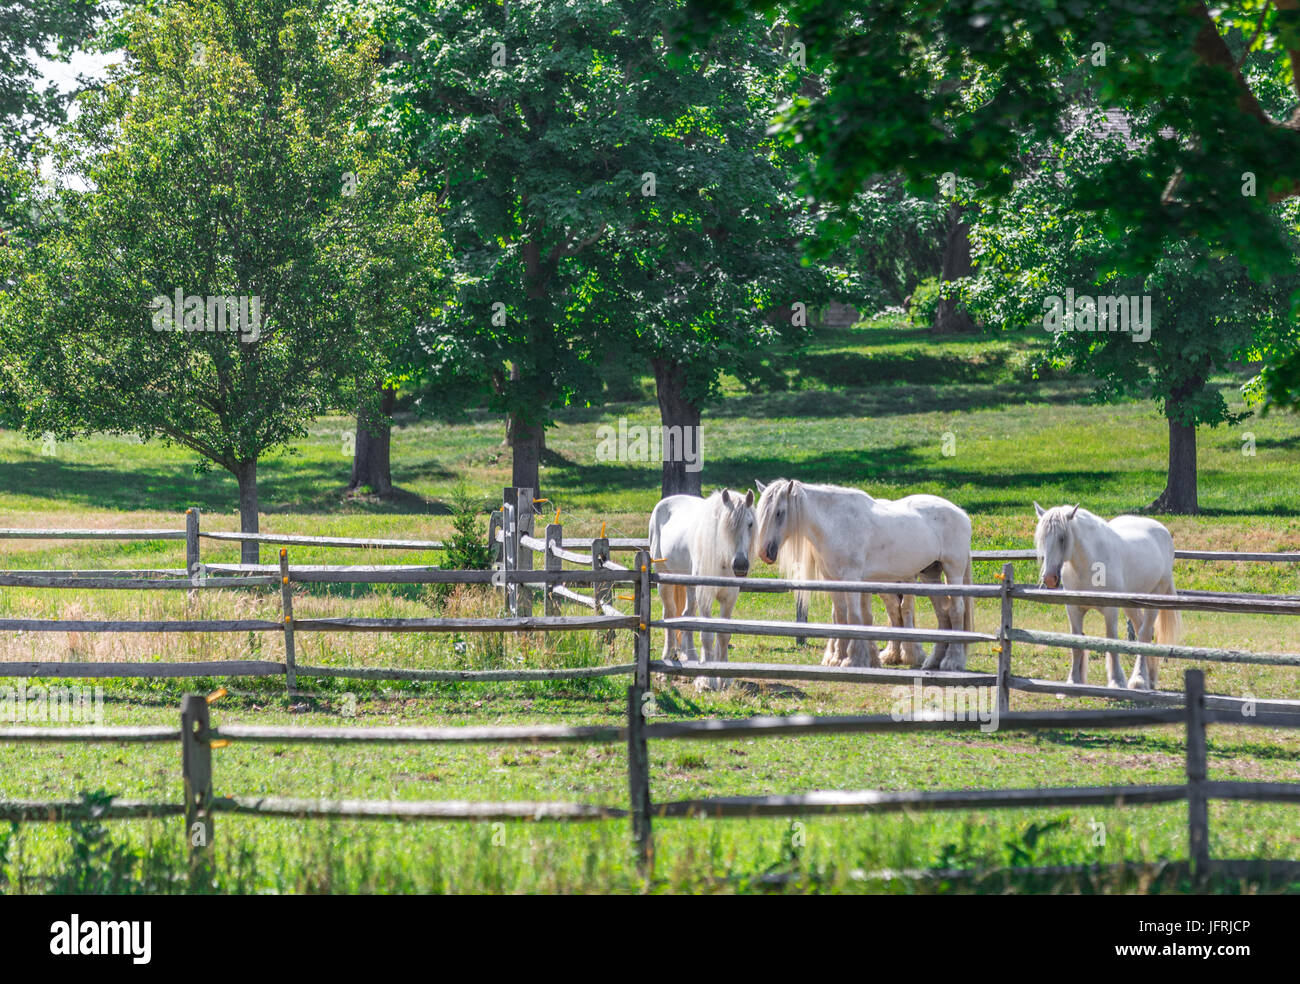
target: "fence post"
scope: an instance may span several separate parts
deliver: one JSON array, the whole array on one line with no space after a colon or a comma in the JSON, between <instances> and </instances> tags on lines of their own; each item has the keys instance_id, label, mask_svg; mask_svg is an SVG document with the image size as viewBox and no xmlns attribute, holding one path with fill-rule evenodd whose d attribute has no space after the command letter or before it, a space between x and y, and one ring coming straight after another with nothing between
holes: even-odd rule
<instances>
[{"instance_id":1,"label":"fence post","mask_svg":"<svg viewBox=\"0 0 1300 984\"><path fill-rule=\"evenodd\" d=\"M649 876L652 870L653 858L653 844L651 823L648 750L644 731L643 698L646 691L637 684L628 688L628 754L630 813L638 867L643 875Z\"/></svg>"},{"instance_id":2,"label":"fence post","mask_svg":"<svg viewBox=\"0 0 1300 984\"><path fill-rule=\"evenodd\" d=\"M210 878L214 831L212 807L213 797L208 703L204 696L187 694L183 700L181 714L182 768L185 802L186 837L190 850L190 861L192 877Z\"/></svg>"},{"instance_id":3,"label":"fence post","mask_svg":"<svg viewBox=\"0 0 1300 984\"><path fill-rule=\"evenodd\" d=\"M533 550L519 540L520 536L534 536L534 494L531 488L519 488L517 492L517 504L515 512L517 553L516 560L516 570L530 571L534 569ZM516 587L517 614L526 617L533 615L532 602L532 583L520 583Z\"/></svg>"},{"instance_id":4,"label":"fence post","mask_svg":"<svg viewBox=\"0 0 1300 984\"><path fill-rule=\"evenodd\" d=\"M287 548L281 548L280 553L280 566L282 605L284 632L287 689L289 696L297 695L296 676L296 658L294 634L292 602L292 592L287 555Z\"/></svg>"},{"instance_id":5,"label":"fence post","mask_svg":"<svg viewBox=\"0 0 1300 984\"><path fill-rule=\"evenodd\" d=\"M515 515L517 496L517 488L513 486L503 488L502 524L503 528L502 552L503 556L503 572L514 571L518 548ZM505 612L507 616L517 615L517 587L508 580L504 582Z\"/></svg>"},{"instance_id":6,"label":"fence post","mask_svg":"<svg viewBox=\"0 0 1300 984\"><path fill-rule=\"evenodd\" d=\"M514 504L508 503L502 507L503 539L503 551L502 572L506 575L515 570L518 547ZM507 616L517 615L517 584L507 578L503 579L505 610Z\"/></svg>"},{"instance_id":7,"label":"fence post","mask_svg":"<svg viewBox=\"0 0 1300 984\"><path fill-rule=\"evenodd\" d=\"M593 538L591 547L593 571L604 570L610 559L609 540L603 538ZM604 606L611 603L612 594L610 583L593 583L593 596L596 601L596 614L605 614ZM616 640L615 630L609 629L604 632L605 644L612 646Z\"/></svg>"},{"instance_id":8,"label":"fence post","mask_svg":"<svg viewBox=\"0 0 1300 984\"><path fill-rule=\"evenodd\" d=\"M497 540L497 535L503 528L501 510L495 510L490 513L488 529L488 539L490 562L490 567L495 570L501 563L503 556L503 543Z\"/></svg>"},{"instance_id":9,"label":"fence post","mask_svg":"<svg viewBox=\"0 0 1300 984\"><path fill-rule=\"evenodd\" d=\"M648 551L641 550L636 553L634 565L635 587L634 596L635 612L639 620L635 638L635 681L637 687L648 690L650 686L648 665L650 652L651 597L650 590L650 557Z\"/></svg>"},{"instance_id":10,"label":"fence post","mask_svg":"<svg viewBox=\"0 0 1300 984\"><path fill-rule=\"evenodd\" d=\"M1192 669L1185 672L1186 727L1186 772L1188 793L1189 858L1191 862L1193 879L1199 883L1208 876L1210 866L1208 816L1208 801L1206 793L1207 759L1204 689L1204 675L1202 670Z\"/></svg>"},{"instance_id":11,"label":"fence post","mask_svg":"<svg viewBox=\"0 0 1300 984\"><path fill-rule=\"evenodd\" d=\"M563 541L563 528L561 524L547 524L545 536L546 543L544 563L546 571L558 571L562 569L562 559L553 553L552 547L561 548ZM561 614L560 607L554 593L555 584L548 582L544 584L545 615L549 616Z\"/></svg>"},{"instance_id":12,"label":"fence post","mask_svg":"<svg viewBox=\"0 0 1300 984\"><path fill-rule=\"evenodd\" d=\"M1012 644L1010 635L1013 624L1013 602L1012 591L1014 584L1014 564L1008 561L1003 567L1001 606L1001 627L999 635L998 674L998 700L999 714L1009 713L1010 709L1010 687ZM967 598L965 603L973 605L975 598Z\"/></svg>"},{"instance_id":13,"label":"fence post","mask_svg":"<svg viewBox=\"0 0 1300 984\"><path fill-rule=\"evenodd\" d=\"M198 507L190 507L186 512L186 568L187 576L191 578L195 576L201 563L200 548L200 511Z\"/></svg>"}]
</instances>

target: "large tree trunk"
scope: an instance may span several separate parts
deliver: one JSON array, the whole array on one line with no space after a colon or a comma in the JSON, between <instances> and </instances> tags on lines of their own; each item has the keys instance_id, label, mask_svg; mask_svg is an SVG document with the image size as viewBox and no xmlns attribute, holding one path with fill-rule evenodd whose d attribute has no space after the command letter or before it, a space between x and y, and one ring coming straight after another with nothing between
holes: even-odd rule
<instances>
[{"instance_id":1,"label":"large tree trunk","mask_svg":"<svg viewBox=\"0 0 1300 984\"><path fill-rule=\"evenodd\" d=\"M962 206L953 203L948 209L946 235L943 253L940 279L945 282L955 281L970 276L973 270L969 234L970 226L964 219ZM968 313L954 300L942 296L938 303L933 329L938 335L973 331L974 325Z\"/></svg>"},{"instance_id":2,"label":"large tree trunk","mask_svg":"<svg viewBox=\"0 0 1300 984\"><path fill-rule=\"evenodd\" d=\"M235 474L239 485L240 527L242 533L259 533L259 503L257 481L257 460L253 460L236 463ZM255 542L243 541L241 545L241 564L260 564L259 544Z\"/></svg>"},{"instance_id":3,"label":"large tree trunk","mask_svg":"<svg viewBox=\"0 0 1300 984\"><path fill-rule=\"evenodd\" d=\"M545 441L545 428L539 413L531 424L518 414L511 414L507 424L507 437L512 447L512 484L518 488L532 488L536 498L541 498L539 469Z\"/></svg>"},{"instance_id":4,"label":"large tree trunk","mask_svg":"<svg viewBox=\"0 0 1300 984\"><path fill-rule=\"evenodd\" d=\"M656 358L652 362L656 381L656 390L664 431L661 493L663 497L679 494L702 495L702 484L700 434L701 411L699 407L685 397L685 368L680 362Z\"/></svg>"},{"instance_id":5,"label":"large tree trunk","mask_svg":"<svg viewBox=\"0 0 1300 984\"><path fill-rule=\"evenodd\" d=\"M385 386L382 390L381 411L378 415L363 406L358 407L353 464L348 489L352 491L366 487L383 499L392 495L390 448L391 432L391 418L395 405L396 390Z\"/></svg>"},{"instance_id":6,"label":"large tree trunk","mask_svg":"<svg viewBox=\"0 0 1300 984\"><path fill-rule=\"evenodd\" d=\"M1168 422L1169 444L1167 485L1163 493L1152 503L1150 508L1159 512L1178 514L1195 514L1199 511L1197 485L1196 430L1195 425L1187 425L1170 418Z\"/></svg>"}]
</instances>

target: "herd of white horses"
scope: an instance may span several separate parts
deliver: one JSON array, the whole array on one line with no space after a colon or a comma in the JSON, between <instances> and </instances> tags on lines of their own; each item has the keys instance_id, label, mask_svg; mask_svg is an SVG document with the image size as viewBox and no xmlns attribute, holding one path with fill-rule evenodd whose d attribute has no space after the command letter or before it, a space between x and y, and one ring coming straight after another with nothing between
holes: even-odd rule
<instances>
[{"instance_id":1,"label":"herd of white horses","mask_svg":"<svg viewBox=\"0 0 1300 984\"><path fill-rule=\"evenodd\" d=\"M725 488L705 498L677 494L663 499L653 510L649 525L650 552L659 572L744 578L749 574L751 553L789 578L808 581L943 582L954 585L973 583L970 518L960 507L938 496L920 494L892 500L873 497L857 489L780 479L742 494ZM1175 594L1173 537L1165 526L1146 517L1120 516L1108 522L1077 505L1044 509L1036 503L1035 544L1042 588L1149 594ZM890 642L882 655L868 639L830 639L826 644L824 665L880 667L882 663L943 670L965 670L966 645L939 641L928 657L918 642ZM730 619L739 595L738 587L659 584L665 617L711 617L716 602L721 619ZM697 653L692 632L670 629L666 634L663 657L725 661L731 634L702 632L703 653ZM1125 608L1139 642L1177 643L1181 624L1177 610ZM973 631L973 599L954 596L931 597L939 629ZM871 595L832 591L833 624L872 625ZM1072 633L1082 634L1084 614L1095 609L1103 616L1107 638L1118 638L1118 607L1065 605ZM881 594L891 627L914 627L914 595ZM1138 655L1128 688L1155 689L1159 660ZM1086 683L1086 651L1074 648L1068 682ZM1126 686L1118 653L1106 653L1109 686ZM699 689L719 689L726 682L714 676L696 680Z\"/></svg>"}]
</instances>

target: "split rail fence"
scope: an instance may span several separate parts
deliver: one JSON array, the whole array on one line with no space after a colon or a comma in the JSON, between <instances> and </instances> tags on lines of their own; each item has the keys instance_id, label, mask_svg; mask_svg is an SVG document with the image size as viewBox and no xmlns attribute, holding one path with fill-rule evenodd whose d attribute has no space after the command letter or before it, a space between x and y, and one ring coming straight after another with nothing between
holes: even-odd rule
<instances>
[{"instance_id":1,"label":"split rail fence","mask_svg":"<svg viewBox=\"0 0 1300 984\"><path fill-rule=\"evenodd\" d=\"M199 865L210 856L216 812L302 817L486 820L514 818L584 820L631 817L639 859L650 865L652 817L790 815L1096 804L1189 803L1189 855L1194 872L1209 871L1207 803L1211 798L1300 802L1300 784L1212 782L1205 777L1206 723L1300 727L1300 701L1206 696L1201 671L1188 670L1184 692L1120 690L1019 677L1012 673L1013 646L1030 644L1213 662L1300 666L1300 654L1170 646L1016 628L1013 618L1015 600L1056 604L1079 603L1300 616L1300 597L1191 592L1171 596L1044 590L1015 583L1012 563L1004 565L1000 584L959 585L720 578L655 573L642 540L600 537L567 541L557 523L535 537L533 491L512 488L488 525L494 570L459 571L427 566L289 565L287 547L294 545L439 550L442 542L200 532L198 510L188 512L186 530L0 530L0 538L185 539L186 569L0 572L0 587L191 590L280 586L282 618L148 622L0 618L0 631L169 632L280 632L285 640L285 660L166 663L0 663L0 677L225 677L285 675L291 693L300 677L425 680L530 680L632 675L626 725L423 728L289 728L211 724L203 697L186 697L180 728L0 728L0 741L181 741L186 797L180 805L118 801L98 813L106 818L185 815ZM1015 730L1143 727L1186 722L1186 784L1053 789L823 792L791 796L734 797L655 803L650 797L648 742L653 739L713 739L807 734L911 731L977 727L980 721L901 720L878 716L755 718L737 721L647 722L642 712L652 675L729 677L997 688L1000 727ZM322 800L214 795L210 751L232 741L260 743L454 742L628 742L629 808L570 803L506 803ZM295 662L295 632L547 632L576 630L632 633L634 660L627 664L541 670L453 670L304 666ZM743 591L784 592L803 590L1000 599L1002 616L997 633L695 617L653 620L650 594L655 583L733 585ZM999 659L995 673L925 671L917 669L650 660L651 629L799 637L993 645ZM493 619L295 618L291 607L293 583L489 583L503 591L506 615ZM1060 693L1166 706L1090 711L1014 713L1009 700L1012 691ZM199 544L204 539L282 544L278 566L202 563ZM0 802L0 820L62 820L78 815L81 803ZM1299 554L1237 554L1180 551L1187 559L1300 562ZM978 556L977 560L1032 557L1033 551L1001 551ZM630 569L609 560L615 550L635 552ZM582 604L591 615L562 616L563 603ZM533 591L541 593L545 614L533 616ZM613 595L620 583L633 586L631 596ZM542 553L542 566L534 570L533 553ZM633 602L625 615L614 601Z\"/></svg>"},{"instance_id":2,"label":"split rail fence","mask_svg":"<svg viewBox=\"0 0 1300 984\"><path fill-rule=\"evenodd\" d=\"M733 796L654 802L651 793L649 743L653 740L717 740L836 733L899 733L973 728L979 723L875 716L801 716L653 723L644 714L646 690L634 685L628 689L626 725L469 727L283 727L211 723L208 698L191 694L182 703L179 726L70 728L36 727L0 729L0 742L181 743L181 802L113 801L109 803L0 801L0 822L132 819L183 816L193 872L210 879L215 857L215 817L221 813L299 819L491 821L519 819L571 822L630 818L637 862L648 875L654 867L654 819L827 815L991 809L1044 806L1131 806L1181 802L1187 803L1188 868L1192 878L1203 879L1213 873L1295 877L1300 871L1299 862L1214 859L1210 851L1208 805L1211 800L1300 803L1300 783L1217 781L1208 779L1206 725L1222 722L1300 728L1300 713L1274 714L1245 719L1206 707L1202 671L1188 670L1185 678L1186 708L1008 713L999 726L1014 731L1141 728L1182 723L1185 727L1185 782L1061 788L827 791L792 795ZM212 751L233 744L314 744L617 743L627 742L628 807L569 802L503 802L307 799L272 796L216 795Z\"/></svg>"}]
</instances>

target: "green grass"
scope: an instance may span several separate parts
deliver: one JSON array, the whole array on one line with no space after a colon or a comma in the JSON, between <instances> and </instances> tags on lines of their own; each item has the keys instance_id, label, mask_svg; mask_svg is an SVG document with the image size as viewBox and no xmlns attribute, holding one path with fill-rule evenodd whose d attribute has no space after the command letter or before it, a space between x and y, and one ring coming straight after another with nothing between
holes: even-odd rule
<instances>
[{"instance_id":1,"label":"green grass","mask_svg":"<svg viewBox=\"0 0 1300 984\"><path fill-rule=\"evenodd\" d=\"M1149 404L1087 405L1085 380L1031 377L1028 368L1042 339L1015 335L934 339L890 321L826 334L805 352L746 371L764 382L752 392L731 376L704 424L705 488L784 476L854 485L883 496L930 490L971 511L977 547L1027 547L1033 531L1033 503L1081 502L1104 515L1141 508L1163 488L1164 423ZM1164 806L778 820L664 820L657 823L656 891L750 891L770 872L796 874L789 891L932 891L959 886L851 880L850 871L1185 858L1185 809ZM624 823L493 825L299 822L218 816L216 890L240 892L407 891L642 891ZM834 736L651 744L654 799L865 788L958 788L1178 782L1183 769L1181 728L1142 731ZM426 799L554 799L625 805L627 768L621 746L413 748L235 746L214 752L216 793ZM449 533L451 492L462 478L487 502L510 480L501 422L483 417L460 424L402 421L393 436L394 479L403 494L387 504L343 496L350 460L341 453L350 418L322 418L295 448L261 463L264 531L435 538ZM313 699L293 705L269 681L115 682L107 687L106 724L175 723L185 689L231 688L213 710L216 722L409 724L602 723L622 718L625 679L562 684L430 685L312 681ZM104 436L57 446L52 457L23 436L0 431L0 526L181 527L184 508L199 505L206 529L235 529L233 480L218 473L197 474L187 452ZM1294 550L1300 529L1295 495L1300 421L1275 415L1200 435L1201 517L1166 518L1181 548ZM178 821L109 823L106 833L43 823L0 834L0 891L186 890ZM659 487L654 465L598 463L596 427L625 415L633 423L657 422L652 400L567 410L550 433L542 484L570 535L642 535ZM627 662L626 636L610 651L590 635L518 638L299 633L300 663L480 668ZM178 798L178 752L173 746L6 746L0 798L65 799L100 788L126 798ZM277 592L85 592L0 589L3 615L144 618L276 616ZM41 633L0 638L0 660L281 658L277 635L166 637ZM824 684L743 685L718 695L659 683L657 705L665 720L775 713L888 713L891 689ZM491 614L497 602L463 590L445 598L424 587L317 586L295 598L296 615ZM1219 857L1300 858L1300 813L1286 806L1225 803L1211 807L1212 850ZM180 566L181 543L0 541L0 568ZM1300 781L1300 735L1218 726L1212 731L1210 777ZM1294 652L1295 628L1286 619L1204 613L1185 616L1187 643ZM1294 593L1295 572L1274 565L1179 563L1180 587ZM1295 673L1278 667L1205 665L1211 692L1296 698ZM819 648L733 635L733 659L815 663ZM293 562L437 562L437 554L290 548ZM1061 680L1069 654L1018 646L1016 672ZM788 597L743 595L738 618L790 618ZM1060 608L1021 605L1017 625L1064 630ZM1014 709L1113 706L1098 700L1059 701L1051 695L1015 695ZM1176 881L1097 880L1090 890L1184 890ZM235 561L235 547L204 543L204 559ZM996 605L979 604L976 629L996 624ZM1182 665L1164 665L1161 686L1179 687ZM970 668L992 670L994 655L977 646ZM1243 432L1255 433L1256 455L1241 454ZM829 621L829 602L817 600L811 617ZM979 564L976 579L988 582L997 565ZM1100 660L1092 660L1091 681L1105 680ZM1032 563L1017 565L1017 578L1035 577Z\"/></svg>"}]
</instances>

